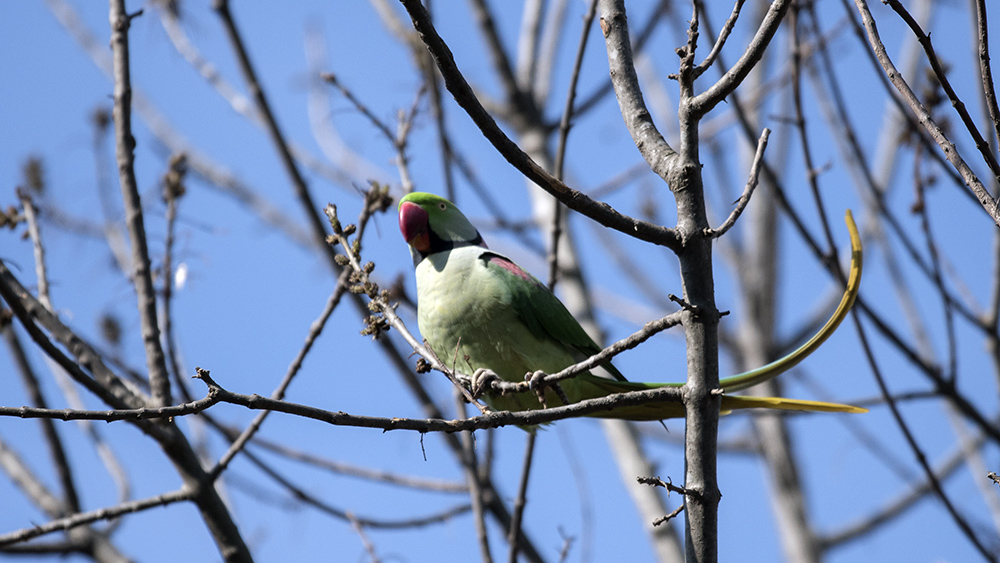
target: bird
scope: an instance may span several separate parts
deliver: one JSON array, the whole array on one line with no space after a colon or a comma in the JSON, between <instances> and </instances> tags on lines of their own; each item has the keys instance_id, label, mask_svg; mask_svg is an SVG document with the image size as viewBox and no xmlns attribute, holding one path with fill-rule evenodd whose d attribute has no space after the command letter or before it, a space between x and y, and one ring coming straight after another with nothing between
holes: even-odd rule
<instances>
[{"instance_id":1,"label":"bird","mask_svg":"<svg viewBox=\"0 0 1000 563\"><path fill-rule=\"evenodd\" d=\"M508 257L489 249L479 231L451 201L429 192L411 192L398 203L399 229L411 252L415 268L418 328L423 339L445 364L464 373L472 373L473 390L493 377L510 382L521 382L533 374L558 372L602 351L552 291ZM785 357L760 368L721 380L721 413L754 408L786 410L858 413L867 409L842 404L777 397L730 395L773 377L799 363L831 334L853 304L860 280L861 246L849 210L847 220L852 240L852 265L848 288L835 314L815 337ZM542 393L500 393L487 390L481 396L486 405L497 411L526 411L610 396L619 393L680 386L684 383L646 383L630 381L608 360L599 369L585 372L546 387ZM662 420L686 415L682 402L655 402L596 412L586 416L632 420Z\"/></svg>"}]
</instances>

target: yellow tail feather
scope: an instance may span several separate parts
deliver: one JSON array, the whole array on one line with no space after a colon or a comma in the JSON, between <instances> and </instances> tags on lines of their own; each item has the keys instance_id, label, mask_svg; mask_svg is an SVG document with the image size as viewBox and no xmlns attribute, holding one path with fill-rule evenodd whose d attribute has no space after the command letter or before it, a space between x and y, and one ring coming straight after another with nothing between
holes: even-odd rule
<instances>
[{"instance_id":1,"label":"yellow tail feather","mask_svg":"<svg viewBox=\"0 0 1000 563\"><path fill-rule=\"evenodd\" d=\"M775 397L737 396L722 396L721 412L726 413L736 410L754 408L760 408L809 412L827 412L864 413L869 411L864 408L843 404Z\"/></svg>"}]
</instances>

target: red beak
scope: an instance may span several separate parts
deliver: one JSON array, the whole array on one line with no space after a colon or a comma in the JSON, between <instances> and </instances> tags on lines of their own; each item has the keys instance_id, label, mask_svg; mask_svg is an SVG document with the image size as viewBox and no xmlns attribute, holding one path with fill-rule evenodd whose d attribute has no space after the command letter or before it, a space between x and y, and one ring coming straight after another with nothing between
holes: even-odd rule
<instances>
[{"instance_id":1,"label":"red beak","mask_svg":"<svg viewBox=\"0 0 1000 563\"><path fill-rule=\"evenodd\" d=\"M419 252L426 252L430 250L430 240L428 224L429 217L427 212L420 206L411 202L404 202L399 209L399 226L404 240Z\"/></svg>"}]
</instances>

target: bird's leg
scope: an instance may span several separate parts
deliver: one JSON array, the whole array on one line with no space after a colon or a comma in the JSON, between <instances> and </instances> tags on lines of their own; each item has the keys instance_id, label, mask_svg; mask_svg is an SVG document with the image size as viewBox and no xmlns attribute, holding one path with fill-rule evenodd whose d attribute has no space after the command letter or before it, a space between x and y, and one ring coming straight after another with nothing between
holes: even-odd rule
<instances>
[{"instance_id":1,"label":"bird's leg","mask_svg":"<svg viewBox=\"0 0 1000 563\"><path fill-rule=\"evenodd\" d=\"M502 381L495 372L486 368L477 368L472 375L472 392L474 397L478 398L486 391L491 389L493 381Z\"/></svg>"}]
</instances>

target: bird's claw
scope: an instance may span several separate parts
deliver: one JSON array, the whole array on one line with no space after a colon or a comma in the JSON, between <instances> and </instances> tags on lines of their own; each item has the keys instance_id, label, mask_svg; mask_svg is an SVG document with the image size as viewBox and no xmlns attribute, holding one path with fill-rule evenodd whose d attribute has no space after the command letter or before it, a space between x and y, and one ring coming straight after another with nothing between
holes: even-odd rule
<instances>
[{"instance_id":1,"label":"bird's claw","mask_svg":"<svg viewBox=\"0 0 1000 563\"><path fill-rule=\"evenodd\" d=\"M500 381L499 376L494 372L486 368L478 368L472 375L472 393L474 398L479 398L485 391L491 389L493 381Z\"/></svg>"},{"instance_id":2,"label":"bird's claw","mask_svg":"<svg viewBox=\"0 0 1000 563\"><path fill-rule=\"evenodd\" d=\"M530 390L536 390L540 387L543 382L546 373L539 370L532 373L525 374L525 380L527 383Z\"/></svg>"}]
</instances>

